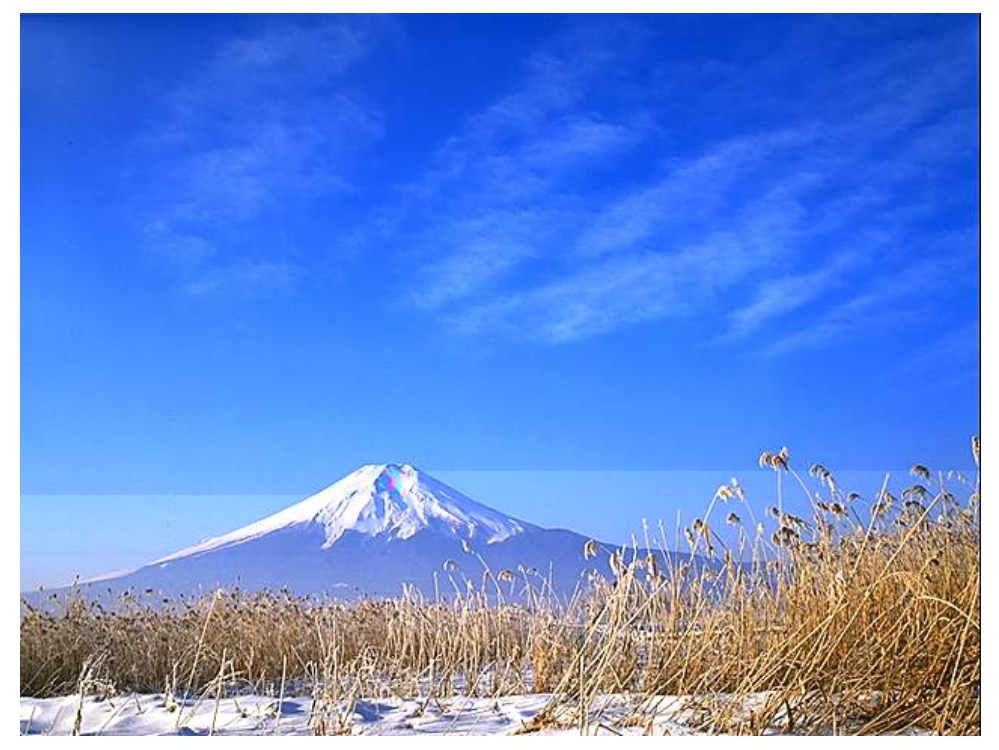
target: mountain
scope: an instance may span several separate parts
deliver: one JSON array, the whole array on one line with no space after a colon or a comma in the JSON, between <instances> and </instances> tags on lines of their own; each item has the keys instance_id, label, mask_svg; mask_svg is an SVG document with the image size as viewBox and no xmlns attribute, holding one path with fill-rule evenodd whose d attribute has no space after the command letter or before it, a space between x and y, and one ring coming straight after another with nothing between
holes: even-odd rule
<instances>
[{"instance_id":1,"label":"mountain","mask_svg":"<svg viewBox=\"0 0 999 750\"><path fill-rule=\"evenodd\" d=\"M290 528L312 532L321 530L323 535L322 549L329 549L340 539L351 532L389 542L407 540L423 532L490 544L503 541L534 527L478 503L409 464L365 465L322 491L276 514L226 535L205 541L157 561L161 564L242 544Z\"/></svg>"},{"instance_id":2,"label":"mountain","mask_svg":"<svg viewBox=\"0 0 999 750\"><path fill-rule=\"evenodd\" d=\"M480 588L487 568L495 576L505 569L514 573L515 580L505 582L504 591L524 591L528 580L536 591L544 584L564 598L585 581L585 571L595 569L608 577L610 544L594 560L586 560L583 550L588 538L568 530L542 528L479 503L408 464L365 465L334 484L289 508L225 535L203 541L129 572L101 577L80 584L79 590L105 599L129 588L156 598L193 594L221 586L252 590L285 588L295 593L352 599L362 596L398 596L408 584L430 597L465 589L468 581ZM487 579L487 589L494 590L495 580Z\"/></svg>"}]
</instances>

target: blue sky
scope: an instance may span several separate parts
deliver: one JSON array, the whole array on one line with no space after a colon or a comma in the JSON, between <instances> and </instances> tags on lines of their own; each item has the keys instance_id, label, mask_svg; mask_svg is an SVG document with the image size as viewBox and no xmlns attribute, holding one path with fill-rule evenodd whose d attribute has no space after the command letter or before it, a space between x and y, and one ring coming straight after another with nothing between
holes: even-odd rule
<instances>
[{"instance_id":1,"label":"blue sky","mask_svg":"<svg viewBox=\"0 0 999 750\"><path fill-rule=\"evenodd\" d=\"M590 517L588 533L616 536L651 510L703 507L716 473L749 472L761 450L788 445L804 466L816 459L839 471L881 471L923 462L936 468L967 468L969 436L978 432L978 25L976 16L552 17L27 16L21 20L21 393L22 584L59 570L116 567L102 534L128 538L136 556L165 544L162 531L179 506L150 497L186 498L183 541L254 519L369 462L410 461L444 477L490 477L506 508L534 519ZM633 474L635 483L609 520L600 503L610 481L552 481L539 499L537 472ZM67 544L51 529L68 514L74 517L74 559L52 557ZM653 472L692 472L664 499Z\"/></svg>"}]
</instances>

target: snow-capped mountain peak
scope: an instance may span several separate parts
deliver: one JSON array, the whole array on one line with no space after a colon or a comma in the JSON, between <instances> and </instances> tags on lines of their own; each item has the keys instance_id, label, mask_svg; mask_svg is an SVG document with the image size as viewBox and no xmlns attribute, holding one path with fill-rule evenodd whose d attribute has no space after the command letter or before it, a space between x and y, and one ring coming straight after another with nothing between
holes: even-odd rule
<instances>
[{"instance_id":1,"label":"snow-capped mountain peak","mask_svg":"<svg viewBox=\"0 0 999 750\"><path fill-rule=\"evenodd\" d=\"M323 548L328 548L349 531L386 540L407 539L426 529L465 540L489 543L500 542L535 527L476 502L409 464L368 464L312 496L269 517L225 535L207 540L155 562L162 563L227 547L264 536L289 527L322 527L324 534Z\"/></svg>"},{"instance_id":2,"label":"snow-capped mountain peak","mask_svg":"<svg viewBox=\"0 0 999 750\"><path fill-rule=\"evenodd\" d=\"M347 530L392 539L406 539L427 527L467 539L475 538L487 542L501 541L522 532L527 524L478 503L408 464L366 465L298 506L310 514L316 509L311 521L323 524L326 531L326 546L331 545Z\"/></svg>"}]
</instances>

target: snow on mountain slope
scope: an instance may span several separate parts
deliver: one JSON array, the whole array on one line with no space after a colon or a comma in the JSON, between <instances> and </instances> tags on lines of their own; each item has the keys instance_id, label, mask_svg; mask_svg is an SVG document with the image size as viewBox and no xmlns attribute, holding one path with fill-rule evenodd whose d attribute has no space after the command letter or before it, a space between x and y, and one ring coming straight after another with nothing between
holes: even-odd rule
<instances>
[{"instance_id":1,"label":"snow on mountain slope","mask_svg":"<svg viewBox=\"0 0 999 750\"><path fill-rule=\"evenodd\" d=\"M601 544L598 558L587 560L583 553L588 538L566 529L546 529L514 518L479 503L408 464L366 465L316 494L269 517L219 537L211 538L129 572L96 577L72 589L112 605L123 591L141 592L153 601L177 595L199 595L218 587L236 587L248 591L287 589L296 593L352 599L364 596L398 596L406 586L430 597L464 591L468 585L490 589L487 573L514 572L521 595L528 585L568 597L595 571L606 577L614 575L608 562L612 546ZM40 592L25 592L27 601L36 603L45 600Z\"/></svg>"},{"instance_id":2,"label":"snow on mountain slope","mask_svg":"<svg viewBox=\"0 0 999 750\"><path fill-rule=\"evenodd\" d=\"M322 528L324 537L323 548L331 547L347 530L388 541L409 539L422 530L429 529L469 541L490 543L501 542L535 527L480 504L408 464L373 464L364 466L316 494L269 517L225 535L205 541L153 562L159 564L224 548L258 538L289 527Z\"/></svg>"}]
</instances>

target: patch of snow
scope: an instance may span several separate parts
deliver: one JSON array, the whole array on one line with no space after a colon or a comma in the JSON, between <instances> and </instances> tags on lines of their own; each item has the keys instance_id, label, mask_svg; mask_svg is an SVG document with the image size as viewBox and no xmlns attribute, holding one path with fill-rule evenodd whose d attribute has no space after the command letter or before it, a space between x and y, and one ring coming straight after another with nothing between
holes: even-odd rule
<instances>
[{"instance_id":1,"label":"patch of snow","mask_svg":"<svg viewBox=\"0 0 999 750\"><path fill-rule=\"evenodd\" d=\"M126 568L107 572L84 578L82 578L77 582L80 584L90 584L112 579L127 575L135 571L135 568Z\"/></svg>"}]
</instances>

